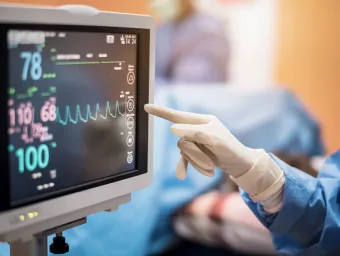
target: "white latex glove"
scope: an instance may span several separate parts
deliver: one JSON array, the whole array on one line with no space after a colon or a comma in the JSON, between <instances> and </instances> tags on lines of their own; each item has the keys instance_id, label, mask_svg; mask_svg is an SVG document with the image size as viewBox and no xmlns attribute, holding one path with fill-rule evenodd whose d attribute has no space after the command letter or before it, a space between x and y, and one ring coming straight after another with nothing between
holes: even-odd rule
<instances>
[{"instance_id":1,"label":"white latex glove","mask_svg":"<svg viewBox=\"0 0 340 256\"><path fill-rule=\"evenodd\" d=\"M177 177L182 180L186 176L188 161L201 173L208 176L214 176L214 167L216 167L232 177L232 179L256 201L258 196L259 201L265 201L273 205L272 200L273 195L281 200L282 189L284 182L283 172L280 169L265 151L249 148L240 143L220 121L216 117L209 115L204 115L179 111L159 106L149 104L145 106L145 111L149 113L175 123L171 128L171 132L180 138L178 145L181 151L181 158L177 167ZM277 199L274 199L275 209L278 207Z\"/></svg>"},{"instance_id":2,"label":"white latex glove","mask_svg":"<svg viewBox=\"0 0 340 256\"><path fill-rule=\"evenodd\" d=\"M175 123L171 128L171 132L175 135L181 138L178 143L182 157L179 164L178 175L181 179L185 178L185 172L188 161L203 174L209 176L214 176L214 167L219 168L228 174L236 178L242 175L251 169L261 154L259 150L250 149L241 144L219 120L215 116L183 112L155 105L146 105L145 110L149 113L165 119Z\"/></svg>"}]
</instances>

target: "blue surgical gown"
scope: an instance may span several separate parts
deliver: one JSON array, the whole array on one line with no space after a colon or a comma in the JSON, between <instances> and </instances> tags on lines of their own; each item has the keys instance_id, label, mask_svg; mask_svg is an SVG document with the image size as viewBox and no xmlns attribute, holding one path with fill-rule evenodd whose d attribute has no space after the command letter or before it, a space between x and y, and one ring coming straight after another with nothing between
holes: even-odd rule
<instances>
[{"instance_id":1,"label":"blue surgical gown","mask_svg":"<svg viewBox=\"0 0 340 256\"><path fill-rule=\"evenodd\" d=\"M284 255L301 255L311 256L334 255L340 255L340 150L334 154L330 156L324 165L317 178L312 177L284 163L272 155L272 157L285 173L286 177L286 181L284 191L283 205L281 211L275 215L270 215L266 214L261 205L254 203L247 194L243 193L243 197L251 209L264 225L269 229L272 234L274 243L278 252Z\"/></svg>"}]
</instances>

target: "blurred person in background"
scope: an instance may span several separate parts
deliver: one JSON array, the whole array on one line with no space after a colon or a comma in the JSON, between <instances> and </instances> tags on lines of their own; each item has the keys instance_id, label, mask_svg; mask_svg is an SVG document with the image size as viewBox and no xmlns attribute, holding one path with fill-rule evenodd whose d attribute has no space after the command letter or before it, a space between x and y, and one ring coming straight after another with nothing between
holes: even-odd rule
<instances>
[{"instance_id":1,"label":"blurred person in background","mask_svg":"<svg viewBox=\"0 0 340 256\"><path fill-rule=\"evenodd\" d=\"M199 83L222 83L228 81L227 68L229 57L229 49L225 34L225 27L223 23L211 16L200 11L197 0L150 0L150 7L159 24L156 35L156 84L169 84L184 83L188 84Z\"/></svg>"}]
</instances>

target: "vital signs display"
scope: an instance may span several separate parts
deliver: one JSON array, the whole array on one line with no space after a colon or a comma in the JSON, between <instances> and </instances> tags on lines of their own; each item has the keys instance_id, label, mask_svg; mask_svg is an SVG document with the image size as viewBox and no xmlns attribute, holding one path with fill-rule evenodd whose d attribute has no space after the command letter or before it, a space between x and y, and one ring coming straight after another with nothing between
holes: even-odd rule
<instances>
[{"instance_id":1,"label":"vital signs display","mask_svg":"<svg viewBox=\"0 0 340 256\"><path fill-rule=\"evenodd\" d=\"M10 197L12 202L23 202L29 198L37 198L82 185L100 181L135 170L137 155L136 151L138 98L137 99L138 63L137 58L139 38L137 33L87 32L58 29L54 30L46 28L38 29L17 29L13 28L6 31L7 41L7 62L8 66L7 79L7 100L8 120L7 125L10 180Z\"/></svg>"}]
</instances>

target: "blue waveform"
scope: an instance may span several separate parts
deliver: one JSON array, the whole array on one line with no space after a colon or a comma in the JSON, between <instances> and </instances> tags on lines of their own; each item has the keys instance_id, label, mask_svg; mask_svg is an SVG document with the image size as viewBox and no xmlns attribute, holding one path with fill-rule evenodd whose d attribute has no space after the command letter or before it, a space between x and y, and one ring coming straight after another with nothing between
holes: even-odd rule
<instances>
[{"instance_id":1,"label":"blue waveform","mask_svg":"<svg viewBox=\"0 0 340 256\"><path fill-rule=\"evenodd\" d=\"M82 122L86 123L90 120L94 120L95 121L99 119L97 118L101 118L105 120L109 117L115 118L119 115L124 116L120 111L119 107L119 103L120 102L116 101L115 113L113 114L112 115L110 105L109 100L106 105L106 111L105 115L99 114L100 112L100 107L97 103L95 109L95 113L96 114L92 115L91 110L91 108L89 104L86 105L86 114L84 118L82 115L80 105L76 105L76 113L74 119L71 114L71 110L70 106L66 106L65 109L65 115L64 119L61 118L60 113L59 107L56 108L56 122L61 124L61 125L65 126L69 123L76 124L81 121Z\"/></svg>"}]
</instances>

